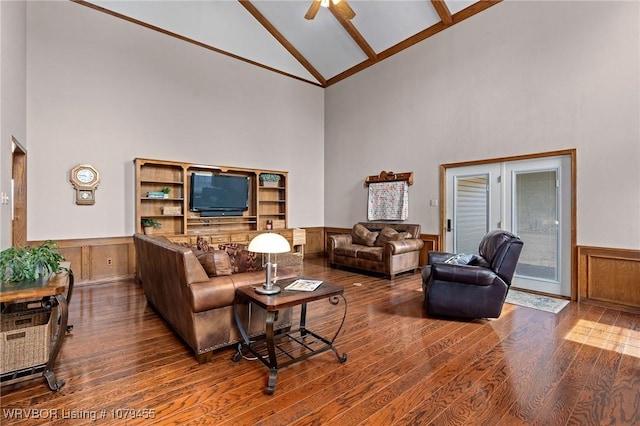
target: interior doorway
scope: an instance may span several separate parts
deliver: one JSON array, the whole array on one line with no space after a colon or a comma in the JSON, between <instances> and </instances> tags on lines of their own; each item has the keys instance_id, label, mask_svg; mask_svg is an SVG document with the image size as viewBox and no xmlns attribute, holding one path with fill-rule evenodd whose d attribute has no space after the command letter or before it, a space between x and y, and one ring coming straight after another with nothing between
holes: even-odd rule
<instances>
[{"instance_id":1,"label":"interior doorway","mask_svg":"<svg viewBox=\"0 0 640 426\"><path fill-rule=\"evenodd\" d=\"M18 247L26 246L27 242L27 151L19 142L16 138L12 136L12 179L11 190L12 232L12 247Z\"/></svg>"},{"instance_id":2,"label":"interior doorway","mask_svg":"<svg viewBox=\"0 0 640 426\"><path fill-rule=\"evenodd\" d=\"M520 236L525 243L512 284L516 288L563 296L574 296L575 290L573 269L575 241L575 209L574 154L570 152L482 161L469 163L443 165L443 184L442 237L447 251L459 253L465 252L476 253L478 244L483 235L493 229L504 229Z\"/></svg>"}]
</instances>

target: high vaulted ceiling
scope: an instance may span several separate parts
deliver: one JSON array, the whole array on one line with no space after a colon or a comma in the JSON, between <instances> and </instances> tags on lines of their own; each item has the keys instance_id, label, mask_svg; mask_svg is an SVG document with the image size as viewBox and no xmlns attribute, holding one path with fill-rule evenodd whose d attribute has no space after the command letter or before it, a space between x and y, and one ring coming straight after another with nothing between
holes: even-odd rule
<instances>
[{"instance_id":1,"label":"high vaulted ceiling","mask_svg":"<svg viewBox=\"0 0 640 426\"><path fill-rule=\"evenodd\" d=\"M319 86L326 87L393 55L501 1L495 0L347 0L355 13L355 18L346 20L336 7L321 7L313 21L304 18L313 0L120 0L72 0L75 2L206 48Z\"/></svg>"}]
</instances>

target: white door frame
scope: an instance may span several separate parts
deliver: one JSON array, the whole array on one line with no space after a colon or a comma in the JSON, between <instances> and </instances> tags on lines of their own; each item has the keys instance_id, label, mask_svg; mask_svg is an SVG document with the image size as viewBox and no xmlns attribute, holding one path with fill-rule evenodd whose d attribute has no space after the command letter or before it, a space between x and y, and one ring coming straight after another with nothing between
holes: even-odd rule
<instances>
[{"instance_id":1,"label":"white door frame","mask_svg":"<svg viewBox=\"0 0 640 426\"><path fill-rule=\"evenodd\" d=\"M571 258L570 262L571 276L571 300L577 301L577 258L576 253L577 249L576 234L576 149L565 150L525 155L455 163L441 164L440 169L440 241L442 246L439 250L447 251L446 245L447 191L446 179L447 169L461 167L480 165L501 162L510 162L524 160L536 159L548 157L570 156L571 193L570 222Z\"/></svg>"}]
</instances>

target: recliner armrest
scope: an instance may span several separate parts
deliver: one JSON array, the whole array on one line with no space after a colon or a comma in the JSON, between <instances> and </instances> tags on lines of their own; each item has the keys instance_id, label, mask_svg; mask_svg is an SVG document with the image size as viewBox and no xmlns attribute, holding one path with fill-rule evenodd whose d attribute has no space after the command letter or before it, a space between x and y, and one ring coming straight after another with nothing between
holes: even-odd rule
<instances>
[{"instance_id":1,"label":"recliner armrest","mask_svg":"<svg viewBox=\"0 0 640 426\"><path fill-rule=\"evenodd\" d=\"M419 251L424 246L424 242L420 239L404 239L397 241L389 241L385 244L391 246L391 253L395 255L395 254L408 253L406 252Z\"/></svg>"},{"instance_id":2,"label":"recliner armrest","mask_svg":"<svg viewBox=\"0 0 640 426\"><path fill-rule=\"evenodd\" d=\"M467 284L484 286L492 284L498 276L491 270L483 267L464 265L458 265L442 263L436 263L432 265L432 279L442 281L449 281Z\"/></svg>"},{"instance_id":3,"label":"recliner armrest","mask_svg":"<svg viewBox=\"0 0 640 426\"><path fill-rule=\"evenodd\" d=\"M454 253L435 251L430 251L428 254L428 264L431 265L435 263L442 263L446 261L448 259L455 255Z\"/></svg>"}]
</instances>

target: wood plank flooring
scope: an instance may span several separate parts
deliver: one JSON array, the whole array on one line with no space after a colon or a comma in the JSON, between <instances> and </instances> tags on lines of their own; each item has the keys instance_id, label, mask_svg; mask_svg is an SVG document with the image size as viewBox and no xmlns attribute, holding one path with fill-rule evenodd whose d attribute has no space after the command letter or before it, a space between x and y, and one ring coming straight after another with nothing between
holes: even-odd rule
<instances>
[{"instance_id":1,"label":"wood plank flooring","mask_svg":"<svg viewBox=\"0 0 640 426\"><path fill-rule=\"evenodd\" d=\"M348 353L348 360L341 365L331 350L280 370L274 396L263 394L268 370L258 361L232 362L233 347L217 352L213 361L200 366L190 351L146 302L140 286L132 280L76 287L70 309L70 323L75 326L62 348L55 371L67 384L58 392L51 392L41 378L2 387L0 424L51 424L310 425L567 425L631 425L640 423L640 315L608 307L572 303L558 315L507 304L500 319L465 321L428 317L422 309L420 274L399 276L392 281L326 267L322 258L305 260L305 274L342 285L349 305L344 328L335 343L339 351ZM309 305L308 328L329 335L340 322L340 309L322 300Z\"/></svg>"}]
</instances>

